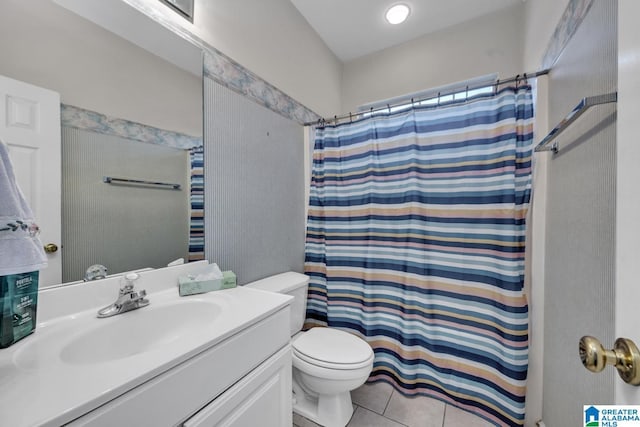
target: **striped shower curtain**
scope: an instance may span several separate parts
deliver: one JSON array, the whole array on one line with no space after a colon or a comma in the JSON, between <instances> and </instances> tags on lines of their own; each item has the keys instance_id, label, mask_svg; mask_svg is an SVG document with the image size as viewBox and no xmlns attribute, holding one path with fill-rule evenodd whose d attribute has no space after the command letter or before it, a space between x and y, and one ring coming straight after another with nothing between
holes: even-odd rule
<instances>
[{"instance_id":1,"label":"striped shower curtain","mask_svg":"<svg viewBox=\"0 0 640 427\"><path fill-rule=\"evenodd\" d=\"M205 259L204 256L204 146L199 146L189 149L190 167L190 217L189 236L188 261L191 262Z\"/></svg>"},{"instance_id":2,"label":"striped shower curtain","mask_svg":"<svg viewBox=\"0 0 640 427\"><path fill-rule=\"evenodd\" d=\"M375 362L370 381L387 381L405 395L428 395L482 416L497 425L522 425L528 360L528 308L523 289L525 241L525 218L530 196L533 113L531 87L508 88L462 102L410 110L317 129L313 159L311 192L307 232L305 272L311 277L308 304L307 327L327 325L347 330L365 338L375 351Z\"/></svg>"}]
</instances>

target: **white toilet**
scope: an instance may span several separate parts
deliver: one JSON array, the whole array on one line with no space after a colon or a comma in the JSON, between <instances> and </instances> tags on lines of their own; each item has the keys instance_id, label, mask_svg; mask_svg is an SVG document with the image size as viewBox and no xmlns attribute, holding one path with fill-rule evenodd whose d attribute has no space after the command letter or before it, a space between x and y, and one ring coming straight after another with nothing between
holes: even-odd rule
<instances>
[{"instance_id":1,"label":"white toilet","mask_svg":"<svg viewBox=\"0 0 640 427\"><path fill-rule=\"evenodd\" d=\"M354 335L332 328L313 328L305 332L301 332L306 315L306 303L309 278L305 275L293 272L287 272L244 285L253 288L268 291L288 294L294 297L291 307L291 337L293 368L293 411L325 427L344 427L351 418L353 411L350 392L365 383L373 367L374 354L370 346L363 340Z\"/></svg>"}]
</instances>

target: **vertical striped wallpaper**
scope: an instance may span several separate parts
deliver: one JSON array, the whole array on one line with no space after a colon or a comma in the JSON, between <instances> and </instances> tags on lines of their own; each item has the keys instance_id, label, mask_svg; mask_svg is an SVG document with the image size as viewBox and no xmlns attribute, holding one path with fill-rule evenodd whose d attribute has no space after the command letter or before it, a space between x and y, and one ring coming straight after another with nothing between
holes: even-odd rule
<instances>
[{"instance_id":1,"label":"vertical striped wallpaper","mask_svg":"<svg viewBox=\"0 0 640 427\"><path fill-rule=\"evenodd\" d=\"M609 347L614 343L615 247L616 105L610 104L592 108L559 137L560 153L550 158L548 180L545 293L543 402L543 419L548 427L583 425L582 404L613 404L613 388L617 375L613 369L595 375L584 369L578 356L578 341L582 335L594 335ZM549 76L549 121L554 126L584 97L615 91L617 86L617 1L595 1L557 61Z\"/></svg>"},{"instance_id":2,"label":"vertical striped wallpaper","mask_svg":"<svg viewBox=\"0 0 640 427\"><path fill-rule=\"evenodd\" d=\"M205 225L205 255L207 260L217 263L224 270L233 270L237 275L239 285L273 274L289 270L301 272L303 268L304 250L304 193L303 126L288 119L205 77L204 82L204 99Z\"/></svg>"},{"instance_id":3,"label":"vertical striped wallpaper","mask_svg":"<svg viewBox=\"0 0 640 427\"><path fill-rule=\"evenodd\" d=\"M87 267L97 263L105 265L111 273L146 267L161 267L175 259L187 256L189 226L188 207L188 151L140 142L109 135L62 126L62 236L63 282L81 280ZM103 176L143 179L181 184L183 189L179 191L111 185L102 182Z\"/></svg>"}]
</instances>

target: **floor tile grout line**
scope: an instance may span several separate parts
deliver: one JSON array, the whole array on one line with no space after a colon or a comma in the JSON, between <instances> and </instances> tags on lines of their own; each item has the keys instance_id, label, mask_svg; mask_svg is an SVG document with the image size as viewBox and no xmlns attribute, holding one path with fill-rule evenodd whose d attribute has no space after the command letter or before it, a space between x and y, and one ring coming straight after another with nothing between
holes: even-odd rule
<instances>
[{"instance_id":1,"label":"floor tile grout line","mask_svg":"<svg viewBox=\"0 0 640 427\"><path fill-rule=\"evenodd\" d=\"M346 427L348 427L353 420L356 411L360 408L365 411L373 414L377 417L380 417L384 419L400 426L406 427L410 427L410 424L406 424L402 421L394 419L389 416L385 415L389 407L391 400L396 392L395 390L392 390L388 397L383 411L381 414L375 411L364 406L353 403L354 408L354 412ZM445 427L447 424L446 420L447 420L448 411L450 404L444 403L442 414L442 422L441 427ZM292 423L292 427L299 427L296 423ZM398 395L402 398L405 397L402 395Z\"/></svg>"},{"instance_id":2,"label":"floor tile grout line","mask_svg":"<svg viewBox=\"0 0 640 427\"><path fill-rule=\"evenodd\" d=\"M387 420L391 421L396 424L403 425L401 426L409 427L409 425L405 424L405 423L390 417L383 415L379 415L382 417Z\"/></svg>"},{"instance_id":3,"label":"floor tile grout line","mask_svg":"<svg viewBox=\"0 0 640 427\"><path fill-rule=\"evenodd\" d=\"M363 407L363 409L372 413L378 416L401 426L406 427L410 427L408 425L389 417L388 417L383 414L378 414L378 413L374 411Z\"/></svg>"},{"instance_id":4,"label":"floor tile grout line","mask_svg":"<svg viewBox=\"0 0 640 427\"><path fill-rule=\"evenodd\" d=\"M445 405L443 411L442 427L445 427L445 423L447 411L448 404L445 403Z\"/></svg>"},{"instance_id":5,"label":"floor tile grout line","mask_svg":"<svg viewBox=\"0 0 640 427\"><path fill-rule=\"evenodd\" d=\"M390 395L384 410L381 416L386 419L393 422L406 427L410 427L409 425L399 420L398 420L386 415L386 410L387 410L394 393L396 393L396 390L392 390L392 392ZM447 405L445 402L442 414L442 427L445 427L446 411ZM403 395L400 395L401 398L407 398ZM374 411L369 409L370 412L377 413ZM363 408L366 409L368 408Z\"/></svg>"},{"instance_id":6,"label":"floor tile grout line","mask_svg":"<svg viewBox=\"0 0 640 427\"><path fill-rule=\"evenodd\" d=\"M392 389L387 402L381 416L387 420L391 421L398 424L407 427L411 427L406 424L405 423L390 417L386 415L386 411L389 405L394 393L397 392L393 389ZM404 398L404 395L400 397Z\"/></svg>"},{"instance_id":7,"label":"floor tile grout line","mask_svg":"<svg viewBox=\"0 0 640 427\"><path fill-rule=\"evenodd\" d=\"M385 416L385 417L386 419L387 417L385 415L390 402L392 397L396 390L392 389L390 394L389 395L388 399L382 412L382 416Z\"/></svg>"},{"instance_id":8,"label":"floor tile grout line","mask_svg":"<svg viewBox=\"0 0 640 427\"><path fill-rule=\"evenodd\" d=\"M345 427L348 427L349 425L352 421L356 413L356 412L361 406L352 402L352 405L354 408L353 412L350 418Z\"/></svg>"}]
</instances>

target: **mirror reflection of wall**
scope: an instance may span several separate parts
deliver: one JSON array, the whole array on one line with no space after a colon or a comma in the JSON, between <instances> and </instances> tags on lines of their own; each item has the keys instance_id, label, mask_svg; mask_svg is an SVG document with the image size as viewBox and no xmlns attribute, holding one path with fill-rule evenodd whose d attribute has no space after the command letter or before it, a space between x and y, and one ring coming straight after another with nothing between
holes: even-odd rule
<instances>
[{"instance_id":1,"label":"mirror reflection of wall","mask_svg":"<svg viewBox=\"0 0 640 427\"><path fill-rule=\"evenodd\" d=\"M202 139L202 77L178 67L48 0L5 0L0 17L0 74L59 92L61 96L63 123L63 247L63 281L80 280L84 269L93 263L105 264L111 274L135 268L158 267L188 254L190 166L193 159L187 151ZM167 181L178 180L183 186L181 191L112 186L102 183L102 176L111 174L128 178ZM159 253L157 248L167 248L166 253ZM176 215L166 215L169 210L174 210ZM192 69L201 69L197 63Z\"/></svg>"},{"instance_id":2,"label":"mirror reflection of wall","mask_svg":"<svg viewBox=\"0 0 640 427\"><path fill-rule=\"evenodd\" d=\"M167 146L139 141L102 130L98 132L72 126L66 112L77 109L63 105L62 114L62 206L63 228L62 243L64 254L62 262L63 282L76 280L84 275L87 266L98 263L109 267L110 273L137 269L142 266L160 267L177 258L188 258L187 250L189 229L189 150L174 147L181 141L199 143L199 138L187 138L178 133L169 141L175 146ZM140 124L128 123L126 129L135 130L143 128ZM150 184L122 181L117 179L147 180ZM104 183L105 177L113 178L111 183ZM68 234L65 229L73 229Z\"/></svg>"}]
</instances>

